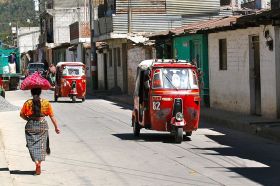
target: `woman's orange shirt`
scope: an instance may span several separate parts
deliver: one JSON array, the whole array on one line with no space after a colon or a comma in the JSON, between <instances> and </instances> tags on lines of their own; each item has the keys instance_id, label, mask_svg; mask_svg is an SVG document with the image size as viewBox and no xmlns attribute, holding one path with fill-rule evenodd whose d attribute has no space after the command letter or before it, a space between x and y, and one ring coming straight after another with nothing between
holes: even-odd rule
<instances>
[{"instance_id":1,"label":"woman's orange shirt","mask_svg":"<svg viewBox=\"0 0 280 186\"><path fill-rule=\"evenodd\" d=\"M41 113L46 116L50 116L50 117L54 116L53 110L51 105L49 101L44 99L41 99ZM25 115L25 116L29 117L33 115L33 104L32 99L28 100L24 103L24 104L21 110L21 114Z\"/></svg>"}]
</instances>

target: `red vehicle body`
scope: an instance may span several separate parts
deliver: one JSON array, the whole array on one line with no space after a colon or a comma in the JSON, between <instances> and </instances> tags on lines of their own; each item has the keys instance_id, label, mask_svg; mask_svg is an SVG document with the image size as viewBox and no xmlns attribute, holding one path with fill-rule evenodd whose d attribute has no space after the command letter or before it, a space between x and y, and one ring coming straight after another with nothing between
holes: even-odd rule
<instances>
[{"instance_id":1,"label":"red vehicle body","mask_svg":"<svg viewBox=\"0 0 280 186\"><path fill-rule=\"evenodd\" d=\"M85 71L86 69L84 64L80 62L59 62L56 67L56 75L55 86L54 97L55 101L57 101L59 97L70 97L72 100L72 102L76 102L76 99L82 99L82 101L85 101L86 91L86 80Z\"/></svg>"},{"instance_id":2,"label":"red vehicle body","mask_svg":"<svg viewBox=\"0 0 280 186\"><path fill-rule=\"evenodd\" d=\"M5 99L5 91L3 85L2 77L0 77L0 96L4 97Z\"/></svg>"},{"instance_id":3,"label":"red vehicle body","mask_svg":"<svg viewBox=\"0 0 280 186\"><path fill-rule=\"evenodd\" d=\"M191 135L193 131L198 129L200 110L200 100L197 67L185 61L165 60L145 60L138 66L134 98L134 108L132 114L132 123L134 135L139 137L140 133L140 129L143 128L159 131L169 131L174 136L175 142L180 143L183 139L184 131L187 136Z\"/></svg>"}]
</instances>

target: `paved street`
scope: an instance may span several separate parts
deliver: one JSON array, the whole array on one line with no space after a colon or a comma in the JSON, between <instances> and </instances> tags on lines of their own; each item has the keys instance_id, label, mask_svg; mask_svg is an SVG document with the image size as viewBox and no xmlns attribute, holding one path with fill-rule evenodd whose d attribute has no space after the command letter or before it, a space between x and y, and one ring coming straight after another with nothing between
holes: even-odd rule
<instances>
[{"instance_id":1,"label":"paved street","mask_svg":"<svg viewBox=\"0 0 280 186\"><path fill-rule=\"evenodd\" d=\"M49 121L51 149L52 153L42 165L42 176L33 176L34 165L25 146L24 127L25 123L19 116L19 111L0 112L0 139L3 143L0 149L0 181L1 186L60 185L75 186L82 185L86 186L97 185L202 185L280 185L279 173L280 165L280 144L268 140L227 129L220 128L209 123L202 122L198 131L190 138L185 138L183 144L174 144L168 133L158 133L154 131L141 130L141 136L137 140L133 137L131 125L131 107L100 99L90 98L83 103L72 104L69 99L59 99L59 103L52 103L62 132L60 136L56 134L52 125ZM30 95L29 91L25 92L19 91L6 92L8 102L20 107ZM42 97L53 100L53 91L44 92ZM3 167L5 163L1 154L1 148L5 155L8 167Z\"/></svg>"}]
</instances>

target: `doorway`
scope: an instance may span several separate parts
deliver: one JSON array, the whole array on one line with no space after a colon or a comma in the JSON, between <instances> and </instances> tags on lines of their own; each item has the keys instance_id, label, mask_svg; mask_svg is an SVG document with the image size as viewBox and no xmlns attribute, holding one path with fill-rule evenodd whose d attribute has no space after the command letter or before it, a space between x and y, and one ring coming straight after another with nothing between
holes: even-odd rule
<instances>
[{"instance_id":1,"label":"doorway","mask_svg":"<svg viewBox=\"0 0 280 186\"><path fill-rule=\"evenodd\" d=\"M260 66L260 49L259 36L250 36L249 39L250 40L249 47L249 67L250 87L250 105L251 114L256 115L261 115L261 85Z\"/></svg>"}]
</instances>

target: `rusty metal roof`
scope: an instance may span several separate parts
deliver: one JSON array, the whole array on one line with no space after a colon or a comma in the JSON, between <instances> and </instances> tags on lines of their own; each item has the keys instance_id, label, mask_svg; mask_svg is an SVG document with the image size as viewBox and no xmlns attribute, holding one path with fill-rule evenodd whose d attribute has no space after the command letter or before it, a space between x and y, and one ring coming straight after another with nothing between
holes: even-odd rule
<instances>
[{"instance_id":1,"label":"rusty metal roof","mask_svg":"<svg viewBox=\"0 0 280 186\"><path fill-rule=\"evenodd\" d=\"M193 33L197 33L198 31L202 31L219 28L225 27L229 27L236 23L237 19L241 16L229 16L231 17L227 17L215 19L204 21L202 21L188 25L178 28L173 29L166 31L161 32L157 32L151 35L148 36L146 36L150 38L164 36L173 35L180 35L188 33L193 34Z\"/></svg>"},{"instance_id":2,"label":"rusty metal roof","mask_svg":"<svg viewBox=\"0 0 280 186\"><path fill-rule=\"evenodd\" d=\"M240 15L236 16L232 16L215 19L204 21L202 21L177 28L162 32L157 32L152 35L146 37L152 38L164 36L171 36L169 35L176 36L186 34L190 34L201 33L219 31L236 29L240 28L244 28L258 26L262 24L272 24L273 19L274 20L280 20L280 9L275 9L277 10L271 10L259 11L253 14L249 15L242 16Z\"/></svg>"},{"instance_id":3,"label":"rusty metal roof","mask_svg":"<svg viewBox=\"0 0 280 186\"><path fill-rule=\"evenodd\" d=\"M217 19L206 21L205 21L198 23L189 25L184 28L183 33L187 32L188 33L196 33L199 31L215 29L225 27L230 27L237 23L236 22L237 20L240 16L232 16L228 17ZM179 32L173 32L177 35L183 34L182 33L181 29Z\"/></svg>"}]
</instances>

